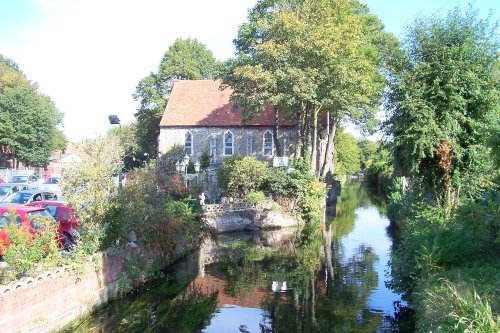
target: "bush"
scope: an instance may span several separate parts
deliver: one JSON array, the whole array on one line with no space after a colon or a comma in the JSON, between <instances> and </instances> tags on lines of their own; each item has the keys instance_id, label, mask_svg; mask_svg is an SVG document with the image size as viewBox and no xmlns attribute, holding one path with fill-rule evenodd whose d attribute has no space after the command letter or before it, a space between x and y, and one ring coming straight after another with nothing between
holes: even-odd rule
<instances>
[{"instance_id":1,"label":"bush","mask_svg":"<svg viewBox=\"0 0 500 333\"><path fill-rule=\"evenodd\" d=\"M112 136L107 138L101 138L86 141L82 158L82 163L72 165L66 169L61 181L63 196L73 209L76 215L80 217L78 232L79 244L78 251L85 255L90 255L103 248L102 243L107 236L109 222L107 219L112 211L119 209L120 203L118 196L119 187L115 178L123 167L122 149L118 138Z\"/></svg>"},{"instance_id":2,"label":"bush","mask_svg":"<svg viewBox=\"0 0 500 333\"><path fill-rule=\"evenodd\" d=\"M267 171L267 164L259 161L253 157L237 155L234 155L224 160L224 165L219 170L218 174L219 182L219 186L227 191L229 195L242 198L244 197L249 193L261 189L265 179Z\"/></svg>"},{"instance_id":3,"label":"bush","mask_svg":"<svg viewBox=\"0 0 500 333\"><path fill-rule=\"evenodd\" d=\"M6 283L12 280L27 276L32 276L41 271L57 267L65 262L57 243L57 225L50 219L42 217L35 217L38 228L34 230L34 234L31 233L27 227L20 227L15 223L11 223L5 226L5 230L10 240L10 246L4 251L4 260L9 266L10 276L0 276L0 284Z\"/></svg>"},{"instance_id":4,"label":"bush","mask_svg":"<svg viewBox=\"0 0 500 333\"><path fill-rule=\"evenodd\" d=\"M251 204L257 205L258 204L267 201L267 197L265 195L262 191L257 191L259 192L251 192L245 197L245 201Z\"/></svg>"}]
</instances>

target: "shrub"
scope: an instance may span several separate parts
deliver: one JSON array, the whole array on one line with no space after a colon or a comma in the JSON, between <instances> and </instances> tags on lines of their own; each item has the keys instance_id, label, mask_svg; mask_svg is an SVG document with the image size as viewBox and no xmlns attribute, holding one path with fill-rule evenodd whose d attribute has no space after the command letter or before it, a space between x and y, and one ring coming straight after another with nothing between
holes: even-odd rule
<instances>
[{"instance_id":1,"label":"shrub","mask_svg":"<svg viewBox=\"0 0 500 333\"><path fill-rule=\"evenodd\" d=\"M107 219L112 211L119 209L118 190L118 185L115 181L115 177L123 167L122 149L117 137L112 136L105 139L101 138L86 141L84 147L84 154L82 158L82 163L72 165L65 170L61 183L62 192L64 197L79 218L79 244L78 251L88 255L92 254L99 250L103 249L102 242L106 235L109 223Z\"/></svg>"},{"instance_id":2,"label":"shrub","mask_svg":"<svg viewBox=\"0 0 500 333\"><path fill-rule=\"evenodd\" d=\"M265 179L267 170L267 164L259 161L252 157L238 155L234 155L224 160L224 165L220 169L218 174L219 184L223 189L227 190L228 194L238 197L243 198L249 193L260 189Z\"/></svg>"},{"instance_id":3,"label":"shrub","mask_svg":"<svg viewBox=\"0 0 500 333\"><path fill-rule=\"evenodd\" d=\"M5 230L10 240L10 246L5 250L4 259L9 266L11 276L3 276L4 282L0 278L0 283L5 283L13 279L18 279L22 277L35 275L37 271L54 268L65 262L57 243L56 239L57 235L57 227L50 218L38 217L34 217L36 223L38 227L33 234L25 227L19 227L16 223L11 223L5 226Z\"/></svg>"},{"instance_id":4,"label":"shrub","mask_svg":"<svg viewBox=\"0 0 500 333\"><path fill-rule=\"evenodd\" d=\"M245 201L251 204L257 205L258 204L267 201L267 197L265 195L262 191L257 191L259 192L251 192L245 196Z\"/></svg>"}]
</instances>

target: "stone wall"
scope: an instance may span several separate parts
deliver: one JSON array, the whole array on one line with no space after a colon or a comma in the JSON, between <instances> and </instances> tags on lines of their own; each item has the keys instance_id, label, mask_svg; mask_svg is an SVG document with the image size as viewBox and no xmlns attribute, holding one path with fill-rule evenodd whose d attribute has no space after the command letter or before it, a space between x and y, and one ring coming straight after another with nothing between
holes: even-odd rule
<instances>
[{"instance_id":1,"label":"stone wall","mask_svg":"<svg viewBox=\"0 0 500 333\"><path fill-rule=\"evenodd\" d=\"M212 136L215 141L215 153L217 162L221 162L226 156L224 153L224 133L229 130L233 133L234 139L234 149L233 154L250 155L262 160L267 160L272 161L274 154L270 156L264 156L263 151L263 136L266 131L274 132L272 127L243 127L230 127L226 128L216 127L161 127L159 137L159 152L164 153L172 147L177 146L184 147L185 141L185 135L189 130L192 134L193 152L191 156L191 161L198 161L203 151L210 148L210 141ZM280 142L283 147L284 156L289 156L293 155L296 138L296 131L295 127L280 127ZM248 148L251 148L251 153L247 154ZM247 147L251 141L251 147Z\"/></svg>"},{"instance_id":2,"label":"stone wall","mask_svg":"<svg viewBox=\"0 0 500 333\"><path fill-rule=\"evenodd\" d=\"M296 226L300 223L292 216L279 210L274 210L272 204L268 203L257 206L245 203L225 203L223 204L212 204L203 206L204 212L204 222L209 226L218 232L225 232L238 231L255 228L260 229L282 228Z\"/></svg>"}]
</instances>

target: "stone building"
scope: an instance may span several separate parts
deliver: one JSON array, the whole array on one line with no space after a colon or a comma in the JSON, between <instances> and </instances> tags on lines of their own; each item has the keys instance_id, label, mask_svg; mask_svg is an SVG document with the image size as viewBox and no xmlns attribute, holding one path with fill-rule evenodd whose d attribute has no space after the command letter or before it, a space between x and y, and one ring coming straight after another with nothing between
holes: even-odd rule
<instances>
[{"instance_id":1,"label":"stone building","mask_svg":"<svg viewBox=\"0 0 500 333\"><path fill-rule=\"evenodd\" d=\"M279 138L274 138L274 129L276 125L275 115L271 107L266 107L263 113L242 126L241 110L233 111L230 96L233 91L229 88L221 90L219 81L207 80L180 80L175 81L163 116L160 123L159 146L159 153L163 154L174 146L182 146L192 162L198 161L203 151L207 150L213 164L221 162L226 157L236 154L253 156L261 160L272 161L277 154L276 149L276 139L280 143L283 151L282 155L288 157L293 154L297 133L296 125L286 120L279 120Z\"/></svg>"}]
</instances>

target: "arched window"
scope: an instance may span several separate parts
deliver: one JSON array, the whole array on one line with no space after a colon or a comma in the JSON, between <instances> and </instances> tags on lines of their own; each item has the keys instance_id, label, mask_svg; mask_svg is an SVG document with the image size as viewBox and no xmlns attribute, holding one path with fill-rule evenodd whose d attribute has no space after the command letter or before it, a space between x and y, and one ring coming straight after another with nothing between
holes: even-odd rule
<instances>
[{"instance_id":1,"label":"arched window","mask_svg":"<svg viewBox=\"0 0 500 333\"><path fill-rule=\"evenodd\" d=\"M273 133L269 130L265 132L263 136L263 155L266 156L272 156L273 154L274 145L273 142Z\"/></svg>"},{"instance_id":2,"label":"arched window","mask_svg":"<svg viewBox=\"0 0 500 333\"><path fill-rule=\"evenodd\" d=\"M186 156L187 155L192 155L193 153L193 136L191 132L189 131L187 131L185 135L185 143L184 148Z\"/></svg>"},{"instance_id":3,"label":"arched window","mask_svg":"<svg viewBox=\"0 0 500 333\"><path fill-rule=\"evenodd\" d=\"M224 135L224 155L232 155L234 151L234 137L232 132L228 130Z\"/></svg>"}]
</instances>

